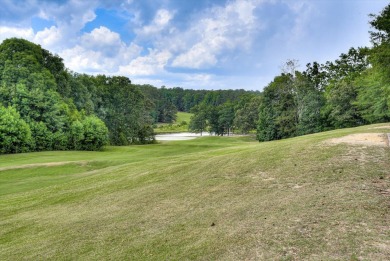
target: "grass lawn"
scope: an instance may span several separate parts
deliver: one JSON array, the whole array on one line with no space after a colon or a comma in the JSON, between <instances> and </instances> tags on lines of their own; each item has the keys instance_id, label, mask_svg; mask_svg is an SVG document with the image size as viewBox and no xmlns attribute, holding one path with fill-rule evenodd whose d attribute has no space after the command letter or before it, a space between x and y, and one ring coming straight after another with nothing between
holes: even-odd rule
<instances>
[{"instance_id":1,"label":"grass lawn","mask_svg":"<svg viewBox=\"0 0 390 261\"><path fill-rule=\"evenodd\" d=\"M248 137L205 137L187 141L166 142L154 145L121 147L109 147L100 152L43 152L0 156L0 260L190 260L388 260L390 253L390 147L341 144L328 144L326 140L356 133L390 133L389 124L383 124L326 132L278 141L259 143Z\"/></svg>"},{"instance_id":2,"label":"grass lawn","mask_svg":"<svg viewBox=\"0 0 390 261\"><path fill-rule=\"evenodd\" d=\"M191 116L193 115L192 113L182 112L178 112L176 122L172 124L162 123L157 124L157 128L154 129L155 133L159 134L166 133L188 132L188 128L190 121Z\"/></svg>"}]
</instances>

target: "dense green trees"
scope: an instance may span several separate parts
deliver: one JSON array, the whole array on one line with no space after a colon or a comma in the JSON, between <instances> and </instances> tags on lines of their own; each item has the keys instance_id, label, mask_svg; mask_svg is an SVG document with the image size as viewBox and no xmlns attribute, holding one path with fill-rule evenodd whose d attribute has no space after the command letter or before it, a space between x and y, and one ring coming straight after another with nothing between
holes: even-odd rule
<instances>
[{"instance_id":1,"label":"dense green trees","mask_svg":"<svg viewBox=\"0 0 390 261\"><path fill-rule=\"evenodd\" d=\"M153 142L154 138L152 123L147 106L147 101L137 86L132 85L129 79L125 77L114 77L81 75L67 71L61 58L26 40L13 38L5 40L0 46L0 103L2 110L7 112L2 120L10 122L2 124L2 145L0 153L9 153L25 151L58 150L76 149L81 150L99 150L106 144L122 145ZM15 136L13 129L20 130L20 136Z\"/></svg>"},{"instance_id":2,"label":"dense green trees","mask_svg":"<svg viewBox=\"0 0 390 261\"><path fill-rule=\"evenodd\" d=\"M110 143L113 145L122 145L137 144L151 142L154 140L152 126L152 120L148 112L144 96L136 86L132 85L129 79L125 77L116 76L114 77L108 77L100 75L96 77L96 81L98 92L100 92L100 103L97 104L96 111L97 115L103 120L109 129Z\"/></svg>"},{"instance_id":3,"label":"dense green trees","mask_svg":"<svg viewBox=\"0 0 390 261\"><path fill-rule=\"evenodd\" d=\"M208 106L218 106L228 102L237 102L241 100L243 96L247 95L256 96L260 95L260 92L256 91L246 91L241 89L235 90L200 90L184 89L177 87L169 89L164 87L160 88L157 88L150 85L138 85L141 90L145 95L156 107L157 115L161 114L161 110L158 112L159 102L163 102L165 107L173 105L178 111L189 112L194 107L201 104L204 104ZM158 120L155 122L170 122L168 121L164 121ZM156 116L155 119L159 119Z\"/></svg>"},{"instance_id":4,"label":"dense green trees","mask_svg":"<svg viewBox=\"0 0 390 261\"><path fill-rule=\"evenodd\" d=\"M128 78L120 76L111 77L103 75L93 76L71 72L66 69L61 58L28 41L21 39L12 39L4 40L0 47L0 153L9 153L58 149L95 150L101 149L105 144L122 145L150 143L154 141L153 124L159 122L171 123L175 121L177 111L190 111L194 114L189 125L189 129L196 132L208 131L218 135L228 135L233 132L246 133L257 130L257 140L262 141L273 140L338 128L357 126L363 124L390 121L390 4L379 15L372 15L370 23L373 30L370 34L373 48L350 48L347 53L339 55L339 59L321 64L315 62L307 64L305 71L301 72L297 70L295 61L288 61L284 72L276 77L262 92L238 90L190 90L179 88L157 88L150 85L134 85Z\"/></svg>"},{"instance_id":5,"label":"dense green trees","mask_svg":"<svg viewBox=\"0 0 390 261\"><path fill-rule=\"evenodd\" d=\"M257 133L257 138L261 141L280 139L284 137L290 137L294 135L296 130L296 121L297 109L293 94L293 84L292 75L288 74L282 74L274 79L264 90L262 104L260 105L259 122Z\"/></svg>"},{"instance_id":6,"label":"dense green trees","mask_svg":"<svg viewBox=\"0 0 390 261\"><path fill-rule=\"evenodd\" d=\"M189 129L190 130L196 133L201 133L207 130L207 121L209 116L208 115L209 112L207 106L203 104L199 105L197 105L193 107L191 111L193 115L190 122Z\"/></svg>"},{"instance_id":7,"label":"dense green trees","mask_svg":"<svg viewBox=\"0 0 390 261\"><path fill-rule=\"evenodd\" d=\"M15 153L28 151L31 145L31 131L29 126L20 116L16 109L12 107L5 108L4 106L0 105L0 153Z\"/></svg>"},{"instance_id":8,"label":"dense green trees","mask_svg":"<svg viewBox=\"0 0 390 261\"><path fill-rule=\"evenodd\" d=\"M194 106L191 110L193 114L189 127L190 130L196 132L202 132L207 131L216 135L230 135L236 130L240 133L246 134L255 129L258 116L258 107L260 103L260 96L252 94L242 95L241 100L234 102L228 101L217 106L208 105L205 101L198 105Z\"/></svg>"},{"instance_id":9,"label":"dense green trees","mask_svg":"<svg viewBox=\"0 0 390 261\"><path fill-rule=\"evenodd\" d=\"M260 141L278 139L337 128L351 127L371 123L390 121L390 71L389 67L390 61L390 4L378 15L370 15L373 19L370 23L375 31L370 32L374 48L352 48L345 54L341 54L339 59L321 64L316 63L308 64L305 72L297 72L277 76L272 83L264 89L260 110L258 126L257 137Z\"/></svg>"}]
</instances>

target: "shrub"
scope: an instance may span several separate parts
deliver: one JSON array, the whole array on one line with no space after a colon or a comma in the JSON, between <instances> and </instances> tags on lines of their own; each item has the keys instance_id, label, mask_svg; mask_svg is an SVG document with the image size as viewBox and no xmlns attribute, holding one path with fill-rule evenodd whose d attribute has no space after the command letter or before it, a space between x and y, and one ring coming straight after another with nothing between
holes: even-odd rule
<instances>
[{"instance_id":1,"label":"shrub","mask_svg":"<svg viewBox=\"0 0 390 261\"><path fill-rule=\"evenodd\" d=\"M100 150L102 147L108 143L108 130L106 126L103 121L98 118L94 116L87 116L82 122L83 128L84 134L83 132L84 137L81 141L81 145L80 149L85 150Z\"/></svg>"},{"instance_id":2,"label":"shrub","mask_svg":"<svg viewBox=\"0 0 390 261\"><path fill-rule=\"evenodd\" d=\"M31 131L29 125L22 119L20 117L19 113L12 107L5 108L4 106L0 105L0 154L9 153L14 153L27 152L31 146L32 139L31 136Z\"/></svg>"}]
</instances>

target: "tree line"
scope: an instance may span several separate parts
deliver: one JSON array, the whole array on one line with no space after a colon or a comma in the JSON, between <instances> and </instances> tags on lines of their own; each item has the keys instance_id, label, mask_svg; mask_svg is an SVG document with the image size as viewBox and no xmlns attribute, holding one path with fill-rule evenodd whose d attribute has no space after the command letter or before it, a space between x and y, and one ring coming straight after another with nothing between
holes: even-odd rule
<instances>
[{"instance_id":1,"label":"tree line","mask_svg":"<svg viewBox=\"0 0 390 261\"><path fill-rule=\"evenodd\" d=\"M190 130L198 132L208 131L220 135L228 135L233 132L247 133L256 132L258 141L265 141L285 138L339 128L352 127L366 124L390 121L390 4L379 15L370 15L372 30L369 34L373 47L350 48L347 53L340 55L339 59L321 64L315 62L307 64L304 71L297 70L297 62L293 60L287 62L283 72L264 88L263 92L239 90L189 90L178 87L174 88L156 87L149 85L134 85L127 77L98 75L94 76L76 73L65 68L62 58L26 40L15 38L4 40L0 46L0 154L32 151L53 150L100 150L105 144L118 145L143 144L154 142L153 124L157 122L175 122L177 111L192 112L193 116L189 125Z\"/></svg>"},{"instance_id":2,"label":"tree line","mask_svg":"<svg viewBox=\"0 0 390 261\"><path fill-rule=\"evenodd\" d=\"M350 48L347 53L341 54L338 59L321 64L315 62L307 64L304 71L298 71L297 61L291 60L286 62L281 74L275 77L273 81L266 86L260 95L249 96L241 96L235 102L229 101L215 106L202 102L192 108L193 116L190 125L190 129L197 132L208 131L220 135L228 134L233 130L243 133L256 129L256 136L259 141L269 141L334 129L390 121L390 4L378 15L370 15L372 30L370 36L373 47Z\"/></svg>"},{"instance_id":3,"label":"tree line","mask_svg":"<svg viewBox=\"0 0 390 261\"><path fill-rule=\"evenodd\" d=\"M155 142L153 124L159 122L165 122L170 123L175 121L177 111L188 111L197 104L204 102L208 104L220 104L230 99L234 99L247 92L242 90L211 91L199 90L185 90L181 88L159 88L149 85L134 85L127 77L98 75L94 76L73 72L65 68L62 58L55 55L35 44L23 39L12 38L4 40L0 46L0 154L50 150L99 150L106 144L117 145L144 144Z\"/></svg>"},{"instance_id":4,"label":"tree line","mask_svg":"<svg viewBox=\"0 0 390 261\"><path fill-rule=\"evenodd\" d=\"M141 91L125 77L110 77L103 75L95 76L73 73L66 69L61 58L26 40L13 38L4 40L0 47L0 153L11 153L50 150L98 150L107 144L117 145L140 144L152 142L154 138L151 118L148 112L148 103Z\"/></svg>"}]
</instances>

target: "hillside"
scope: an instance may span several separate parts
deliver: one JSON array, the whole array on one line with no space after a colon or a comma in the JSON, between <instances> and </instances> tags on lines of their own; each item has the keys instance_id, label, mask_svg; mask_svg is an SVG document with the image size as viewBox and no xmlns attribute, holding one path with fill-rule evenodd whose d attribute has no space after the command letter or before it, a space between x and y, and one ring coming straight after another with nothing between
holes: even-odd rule
<instances>
[{"instance_id":1,"label":"hillside","mask_svg":"<svg viewBox=\"0 0 390 261\"><path fill-rule=\"evenodd\" d=\"M109 259L114 260L375 260L385 260L389 257L390 149L384 134L390 132L390 124L381 124L326 132L277 141L259 143L247 137L206 137L188 141L170 142L153 145L122 147L109 147L99 152L41 152L13 155L0 156L0 260L78 259L83 260Z\"/></svg>"}]
</instances>

